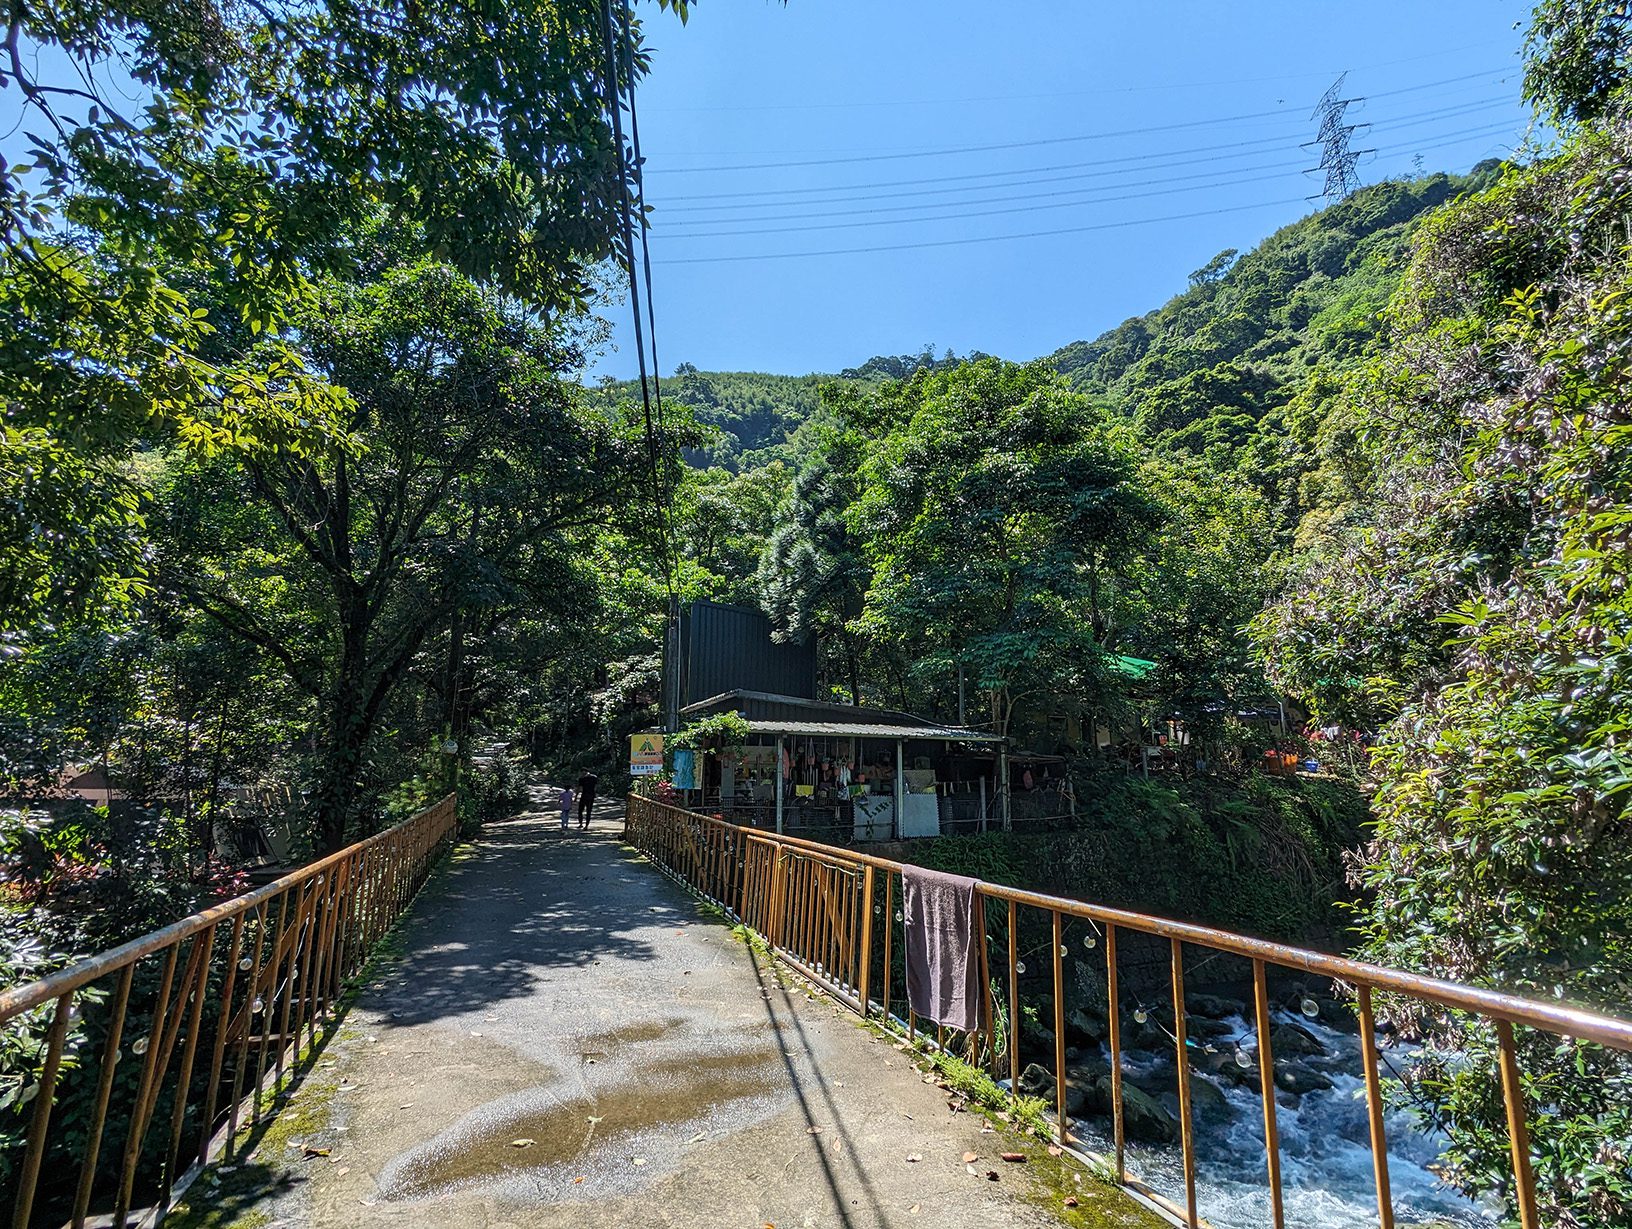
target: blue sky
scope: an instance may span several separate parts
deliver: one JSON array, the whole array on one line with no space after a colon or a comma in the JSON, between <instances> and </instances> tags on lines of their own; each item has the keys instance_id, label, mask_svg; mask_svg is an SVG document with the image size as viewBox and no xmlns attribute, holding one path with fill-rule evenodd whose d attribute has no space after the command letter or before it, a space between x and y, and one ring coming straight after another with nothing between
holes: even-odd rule
<instances>
[{"instance_id":1,"label":"blue sky","mask_svg":"<svg viewBox=\"0 0 1632 1229\"><path fill-rule=\"evenodd\" d=\"M915 352L926 344L1030 359L1156 306L1184 287L1187 275L1225 247L1246 248L1309 211L1320 180L1301 172L1319 159L1298 145L1315 135L1308 113L1339 72L1348 71L1346 94L1366 97L1349 117L1375 126L1356 135L1355 148L1377 148L1359 167L1364 183L1410 172L1418 154L1427 169L1462 170L1515 149L1527 130L1517 54L1529 5L1514 0L1376 0L1364 6L1317 0L1235 3L1165 0L1130 5L1042 0L1023 5L923 0L699 0L686 27L642 2L655 64L640 92L661 367L832 372L879 353ZM601 358L600 371L626 377L636 370L624 305L610 306L618 347Z\"/></svg>"}]
</instances>

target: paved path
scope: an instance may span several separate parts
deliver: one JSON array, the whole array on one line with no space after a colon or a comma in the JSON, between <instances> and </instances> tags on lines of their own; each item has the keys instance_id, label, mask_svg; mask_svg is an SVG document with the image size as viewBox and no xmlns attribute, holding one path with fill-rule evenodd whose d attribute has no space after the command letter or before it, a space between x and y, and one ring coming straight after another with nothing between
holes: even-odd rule
<instances>
[{"instance_id":1,"label":"paved path","mask_svg":"<svg viewBox=\"0 0 1632 1229\"><path fill-rule=\"evenodd\" d=\"M313 1072L246 1161L207 1176L188 1193L181 1225L318 1227L705 1226L1038 1226L1058 1224L1059 1184L1081 1182L1034 1148L1030 1165L1003 1165L994 1155L1016 1144L983 1129L978 1114L949 1112L946 1095L912 1068L906 1056L827 1001L782 983L747 946L618 840L621 818L604 805L589 833L561 834L552 815L529 814L490 827L478 843L461 851L415 906L400 956L365 991ZM1073 1223L1149 1226L1153 1221L1120 1196L1089 1181L1067 1188L1083 1197ZM972 1177L962 1158L966 1150L982 1157Z\"/></svg>"}]
</instances>

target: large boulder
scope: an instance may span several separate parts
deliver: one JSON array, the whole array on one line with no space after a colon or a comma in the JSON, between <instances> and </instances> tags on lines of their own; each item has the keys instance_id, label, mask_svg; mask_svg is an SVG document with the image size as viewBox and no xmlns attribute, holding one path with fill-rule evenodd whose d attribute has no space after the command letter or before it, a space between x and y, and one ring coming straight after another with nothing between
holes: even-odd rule
<instances>
[{"instance_id":1,"label":"large boulder","mask_svg":"<svg viewBox=\"0 0 1632 1229\"><path fill-rule=\"evenodd\" d=\"M1246 1003L1230 997L1198 994L1186 994L1186 1011L1193 1015L1219 1020L1232 1016L1244 1016L1247 1011Z\"/></svg>"},{"instance_id":2,"label":"large boulder","mask_svg":"<svg viewBox=\"0 0 1632 1229\"><path fill-rule=\"evenodd\" d=\"M1105 1039L1108 1032L1108 1023L1104 1014L1079 1008L1071 1013L1066 1020L1067 1038L1078 1043L1098 1047Z\"/></svg>"},{"instance_id":3,"label":"large boulder","mask_svg":"<svg viewBox=\"0 0 1632 1229\"><path fill-rule=\"evenodd\" d=\"M1284 1022L1271 1029L1270 1038L1275 1057L1325 1057L1328 1052L1327 1047L1312 1032L1300 1025L1290 1022Z\"/></svg>"},{"instance_id":4,"label":"large boulder","mask_svg":"<svg viewBox=\"0 0 1632 1229\"><path fill-rule=\"evenodd\" d=\"M1234 1038L1238 1032L1238 1028L1225 1020L1202 1017L1187 1017L1186 1026L1187 1036L1199 1041L1215 1041L1222 1038Z\"/></svg>"},{"instance_id":5,"label":"large boulder","mask_svg":"<svg viewBox=\"0 0 1632 1229\"><path fill-rule=\"evenodd\" d=\"M1040 1064L1031 1062L1022 1070L1018 1083L1018 1091L1021 1095L1050 1098L1054 1095L1056 1081L1052 1073Z\"/></svg>"},{"instance_id":6,"label":"large boulder","mask_svg":"<svg viewBox=\"0 0 1632 1229\"><path fill-rule=\"evenodd\" d=\"M1136 1086L1123 1083L1123 1116L1125 1133L1128 1138L1153 1143L1172 1143L1178 1136L1177 1118L1157 1099ZM1108 1076L1103 1079L1103 1097L1106 1104L1110 1104L1110 1081Z\"/></svg>"},{"instance_id":7,"label":"large boulder","mask_svg":"<svg viewBox=\"0 0 1632 1229\"><path fill-rule=\"evenodd\" d=\"M1300 1062L1281 1060L1278 1055L1275 1064L1276 1085L1281 1089L1299 1096L1316 1091L1322 1091L1334 1087L1333 1081L1324 1074Z\"/></svg>"},{"instance_id":8,"label":"large boulder","mask_svg":"<svg viewBox=\"0 0 1632 1229\"><path fill-rule=\"evenodd\" d=\"M1192 1072L1190 1079L1190 1096L1192 1112L1196 1121L1209 1124L1227 1122L1231 1116L1231 1109L1226 1094L1213 1082Z\"/></svg>"}]
</instances>

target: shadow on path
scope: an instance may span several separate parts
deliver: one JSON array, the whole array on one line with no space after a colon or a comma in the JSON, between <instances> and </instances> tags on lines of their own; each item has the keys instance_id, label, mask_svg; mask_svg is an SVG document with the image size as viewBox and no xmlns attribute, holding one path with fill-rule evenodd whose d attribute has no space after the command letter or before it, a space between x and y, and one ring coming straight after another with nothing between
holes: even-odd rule
<instances>
[{"instance_id":1,"label":"shadow on path","mask_svg":"<svg viewBox=\"0 0 1632 1229\"><path fill-rule=\"evenodd\" d=\"M456 855L434 890L419 902L403 931L404 956L389 976L404 984L384 1003L394 1023L413 1024L484 1011L499 1002L529 999L557 972L585 969L601 959L655 960L651 945L635 933L662 917L644 906L636 915L620 905L620 897L634 894L619 888L635 873L614 855L622 807L602 801L589 831L560 831L557 811L537 810L488 825L474 844ZM675 915L690 918L690 910L674 909Z\"/></svg>"},{"instance_id":2,"label":"shadow on path","mask_svg":"<svg viewBox=\"0 0 1632 1229\"><path fill-rule=\"evenodd\" d=\"M867 1172L852 1160L859 1154L853 1136L845 1126L843 1114L819 1065L798 1013L796 1001L751 945L744 946L760 988L767 1020L777 1039L787 1077L807 1126L821 1132L831 1131L842 1144L840 1151L868 1205L870 1216L862 1223L881 1226L888 1224L888 1215ZM839 1169L818 1132L808 1136L841 1222L847 1229L855 1226L841 1181ZM811 1055L813 1082L819 1093L829 1126L819 1121L792 1055L799 1054ZM779 997L786 1021L778 1015L774 999Z\"/></svg>"}]
</instances>

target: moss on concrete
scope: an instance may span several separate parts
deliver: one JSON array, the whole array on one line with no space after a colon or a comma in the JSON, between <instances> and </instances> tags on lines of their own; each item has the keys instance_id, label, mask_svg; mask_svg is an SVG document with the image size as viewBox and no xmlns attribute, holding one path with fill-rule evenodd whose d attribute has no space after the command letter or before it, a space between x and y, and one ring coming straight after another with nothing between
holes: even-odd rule
<instances>
[{"instance_id":1,"label":"moss on concrete","mask_svg":"<svg viewBox=\"0 0 1632 1229\"><path fill-rule=\"evenodd\" d=\"M1063 1223L1076 1229L1169 1229L1169 1222L1134 1199L1118 1187L1097 1177L1069 1154L1051 1155L1048 1146L1036 1141L1026 1141L1022 1148L1029 1160L1023 1165L1008 1168L1025 1168L1028 1185L1023 1197L1033 1204L1049 1211Z\"/></svg>"}]
</instances>

